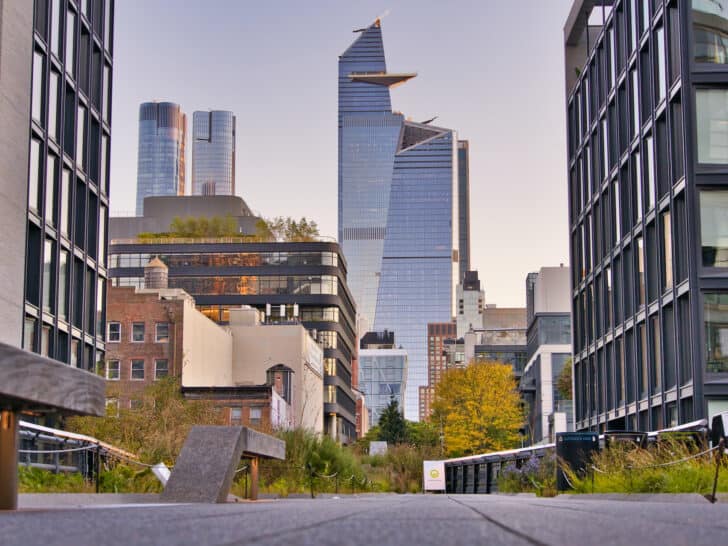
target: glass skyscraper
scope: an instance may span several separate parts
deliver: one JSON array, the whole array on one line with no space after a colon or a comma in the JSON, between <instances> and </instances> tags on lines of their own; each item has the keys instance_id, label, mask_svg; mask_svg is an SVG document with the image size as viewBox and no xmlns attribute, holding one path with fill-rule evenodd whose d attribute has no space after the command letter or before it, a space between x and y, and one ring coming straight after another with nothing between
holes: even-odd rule
<instances>
[{"instance_id":1,"label":"glass skyscraper","mask_svg":"<svg viewBox=\"0 0 728 546\"><path fill-rule=\"evenodd\" d=\"M192 187L192 195L235 195L235 150L236 118L231 111L195 111L193 115Z\"/></svg>"},{"instance_id":2,"label":"glass skyscraper","mask_svg":"<svg viewBox=\"0 0 728 546\"><path fill-rule=\"evenodd\" d=\"M470 265L470 228L469 199L469 140L458 140L458 185L459 205L458 209L459 213L459 274L458 281L463 282L466 272L471 270Z\"/></svg>"},{"instance_id":3,"label":"glass skyscraper","mask_svg":"<svg viewBox=\"0 0 728 546\"><path fill-rule=\"evenodd\" d=\"M139 139L136 204L136 215L142 217L144 198L150 196L185 195L185 161L186 117L178 104L167 102L147 102L140 105L139 122Z\"/></svg>"},{"instance_id":4,"label":"glass skyscraper","mask_svg":"<svg viewBox=\"0 0 728 546\"><path fill-rule=\"evenodd\" d=\"M414 73L387 73L380 23L378 19L361 34L339 59L339 214L338 235L349 265L349 282L361 316L360 323L367 329L394 331L398 342L409 354L408 382L405 397L405 414L408 419L418 420L418 386L427 384L427 323L451 321L453 313L454 290L458 275L458 214L457 139L454 131L405 120L403 114L392 112L389 88L413 78Z\"/></svg>"}]
</instances>

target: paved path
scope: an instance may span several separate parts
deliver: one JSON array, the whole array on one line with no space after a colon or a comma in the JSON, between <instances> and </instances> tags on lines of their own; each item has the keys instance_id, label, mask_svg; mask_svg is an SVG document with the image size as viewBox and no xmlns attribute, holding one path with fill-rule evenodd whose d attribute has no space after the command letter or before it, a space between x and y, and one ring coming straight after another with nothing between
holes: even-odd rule
<instances>
[{"instance_id":1,"label":"paved path","mask_svg":"<svg viewBox=\"0 0 728 546\"><path fill-rule=\"evenodd\" d=\"M110 505L82 508L28 509L13 513L0 513L0 543L4 546L45 544L92 545L238 545L409 545L573 545L709 545L728 544L728 505L697 502L639 502L608 500L586 500L563 497L551 499L491 495L373 495L311 500L282 500L220 505Z\"/></svg>"}]
</instances>

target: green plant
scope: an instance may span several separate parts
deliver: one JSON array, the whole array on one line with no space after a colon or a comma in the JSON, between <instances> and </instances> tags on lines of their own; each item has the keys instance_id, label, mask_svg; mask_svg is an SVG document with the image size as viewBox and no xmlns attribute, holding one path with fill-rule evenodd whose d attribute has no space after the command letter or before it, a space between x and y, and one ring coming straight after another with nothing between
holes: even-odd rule
<instances>
[{"instance_id":1,"label":"green plant","mask_svg":"<svg viewBox=\"0 0 728 546\"><path fill-rule=\"evenodd\" d=\"M518 465L514 462L508 463L498 476L498 491L506 493L532 492L540 496L554 496L556 492L556 461L554 455L547 455L541 458L532 455L529 459Z\"/></svg>"},{"instance_id":2,"label":"green plant","mask_svg":"<svg viewBox=\"0 0 728 546\"><path fill-rule=\"evenodd\" d=\"M67 473L61 472L57 474L47 470L31 467L20 466L18 470L19 484L19 491L25 493L76 493L91 492L94 490L93 485L85 481L83 477L80 473Z\"/></svg>"}]
</instances>

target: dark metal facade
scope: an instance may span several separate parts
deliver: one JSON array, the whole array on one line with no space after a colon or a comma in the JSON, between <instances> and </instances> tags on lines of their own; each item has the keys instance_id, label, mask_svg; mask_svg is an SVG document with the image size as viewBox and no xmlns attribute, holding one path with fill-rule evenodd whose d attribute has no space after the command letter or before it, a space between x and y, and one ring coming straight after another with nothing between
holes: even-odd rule
<instances>
[{"instance_id":1,"label":"dark metal facade","mask_svg":"<svg viewBox=\"0 0 728 546\"><path fill-rule=\"evenodd\" d=\"M728 362L720 346L728 324L728 308L720 296L728 293L728 272L719 261L723 236L728 237L728 225L723 221L728 209L715 206L728 185L728 159L720 148L728 137L728 115L711 105L722 100L721 89L728 93L728 66L724 53L728 28L724 7L700 0L615 0L611 2L576 2L566 27L566 58L568 129L569 207L571 242L575 417L577 430L637 429L654 430L702 418L719 410L728 398ZM585 12L597 3L591 21L599 20L599 27L585 27Z\"/></svg>"},{"instance_id":2,"label":"dark metal facade","mask_svg":"<svg viewBox=\"0 0 728 546\"><path fill-rule=\"evenodd\" d=\"M110 276L114 285L144 287L144 267L152 257L157 256L168 266L169 288L182 288L195 298L198 309L217 322L225 324L229 307L248 305L264 310L270 304L271 314L268 320L290 320L293 316L293 304L298 305L298 318L307 329L316 331L316 336L324 350L324 424L327 431L335 430L338 439L355 439L355 400L351 389L352 377L351 361L356 349L355 306L346 282L347 268L338 243L324 242L277 243L202 242L170 239L166 241L133 244L112 242L110 246ZM285 305L285 316L280 315L280 305Z\"/></svg>"},{"instance_id":3,"label":"dark metal facade","mask_svg":"<svg viewBox=\"0 0 728 546\"><path fill-rule=\"evenodd\" d=\"M33 41L31 93L31 115L29 121L29 149L25 289L25 311L23 347L88 370L93 370L97 361L104 360L104 315L106 268L106 235L108 226L109 162L110 143L114 0L35 0Z\"/></svg>"}]
</instances>

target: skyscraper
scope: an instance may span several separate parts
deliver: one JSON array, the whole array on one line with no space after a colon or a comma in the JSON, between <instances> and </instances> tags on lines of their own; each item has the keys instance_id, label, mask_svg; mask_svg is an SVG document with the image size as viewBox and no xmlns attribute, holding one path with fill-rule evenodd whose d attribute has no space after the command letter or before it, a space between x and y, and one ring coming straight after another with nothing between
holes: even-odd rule
<instances>
[{"instance_id":1,"label":"skyscraper","mask_svg":"<svg viewBox=\"0 0 728 546\"><path fill-rule=\"evenodd\" d=\"M186 117L179 105L169 102L147 102L140 105L139 122L139 138L136 203L136 216L143 216L144 197L153 196L185 195L185 161Z\"/></svg>"},{"instance_id":2,"label":"skyscraper","mask_svg":"<svg viewBox=\"0 0 728 546\"><path fill-rule=\"evenodd\" d=\"M707 0L651 1L615 0L602 7L590 2L575 1L565 27L571 277L576 429L654 430L711 416L728 408L728 183L728 57L724 43L728 30L728 9L723 2Z\"/></svg>"},{"instance_id":3,"label":"skyscraper","mask_svg":"<svg viewBox=\"0 0 728 546\"><path fill-rule=\"evenodd\" d=\"M192 195L235 195L235 155L236 118L231 111L194 111L193 116L192 184Z\"/></svg>"},{"instance_id":4,"label":"skyscraper","mask_svg":"<svg viewBox=\"0 0 728 546\"><path fill-rule=\"evenodd\" d=\"M454 131L408 120L401 114L392 112L389 89L416 76L412 73L388 73L386 69L380 20L365 29L339 59L339 235L349 266L351 287L365 324L377 331L394 330L397 341L408 353L409 365L405 412L406 418L418 420L418 386L427 384L427 323L452 320L454 290L458 275L458 210L457 139Z\"/></svg>"},{"instance_id":5,"label":"skyscraper","mask_svg":"<svg viewBox=\"0 0 728 546\"><path fill-rule=\"evenodd\" d=\"M470 219L469 198L470 194L469 189L469 140L458 140L458 192L459 202L458 206L459 222L459 244L458 248L459 254L459 271L458 282L464 282L466 272L471 270L470 265Z\"/></svg>"},{"instance_id":6,"label":"skyscraper","mask_svg":"<svg viewBox=\"0 0 728 546\"><path fill-rule=\"evenodd\" d=\"M0 2L0 115L3 141L0 151L0 251L2 255L0 271L0 340L90 371L104 355L103 316L106 280L106 242L109 181L108 162L110 141L113 20L114 4L112 0L73 4L64 2L37 0L33 2Z\"/></svg>"}]
</instances>

